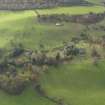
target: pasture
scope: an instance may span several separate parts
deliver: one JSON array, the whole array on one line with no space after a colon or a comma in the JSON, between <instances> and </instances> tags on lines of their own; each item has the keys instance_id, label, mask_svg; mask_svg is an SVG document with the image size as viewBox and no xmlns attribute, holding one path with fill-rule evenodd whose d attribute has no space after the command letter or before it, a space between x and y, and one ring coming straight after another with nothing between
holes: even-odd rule
<instances>
[{"instance_id":1,"label":"pasture","mask_svg":"<svg viewBox=\"0 0 105 105\"><path fill-rule=\"evenodd\" d=\"M9 43L12 41L17 42L21 42L27 47L36 48L36 46L40 43L44 44L45 45L49 45L46 47L52 47L57 45L62 44L62 42L69 40L71 37L82 31L85 27L84 25L72 23L65 23L65 25L61 27L58 27L54 25L56 24L51 24L45 23L47 24L38 23L35 12L32 10L28 11L15 11L17 12L4 11L6 12L2 11L0 13L0 47L9 46ZM104 11L105 8L103 7L99 7L95 6L93 7L65 7L59 8L59 7L54 9L36 10L41 14L53 14L57 13L72 14L85 14L91 12L99 13ZM96 30L95 32L92 33L96 33ZM75 29L76 27L76 31ZM99 30L98 32L100 32Z\"/></svg>"},{"instance_id":2,"label":"pasture","mask_svg":"<svg viewBox=\"0 0 105 105\"><path fill-rule=\"evenodd\" d=\"M25 47L25 48L29 48L34 50L39 48L38 47L40 43L41 44L45 45L46 49L51 49L54 47L62 45L63 42L66 42L70 40L73 36L81 34L81 32L86 32L92 36L96 36L99 37L105 34L105 30L101 30L99 27L101 25L105 25L105 20L104 20L99 23L93 24L89 26L89 30L87 30L87 26L82 24L74 23L64 23L64 26L60 26L60 27L56 26L55 23L39 23L36 18L36 15L34 10L30 10L28 11L17 11L13 12L7 11L0 11L0 48L6 48L8 49L11 45L12 42L17 43L21 42ZM59 97L63 99L64 99L67 104L68 105L105 105L105 93L104 95L105 89L105 61L101 61L97 67L93 65L92 66L91 59L87 58L86 60L82 59L75 60L70 64L65 64L60 67L56 68L54 67L50 67L48 72L46 74L42 74L40 81L43 87L50 96L55 97ZM17 96L12 96L7 94L2 91L0 91L0 105L8 105L9 102L12 105L55 105L54 103L44 98L39 96L32 88L27 88L21 95ZM77 6L79 7L57 7L59 8L36 10L41 14L63 14L61 13L68 14L86 14L92 12L97 13L101 13L105 11L105 8L100 6L87 7L83 7ZM97 28L98 27L98 30L93 28Z\"/></svg>"}]
</instances>

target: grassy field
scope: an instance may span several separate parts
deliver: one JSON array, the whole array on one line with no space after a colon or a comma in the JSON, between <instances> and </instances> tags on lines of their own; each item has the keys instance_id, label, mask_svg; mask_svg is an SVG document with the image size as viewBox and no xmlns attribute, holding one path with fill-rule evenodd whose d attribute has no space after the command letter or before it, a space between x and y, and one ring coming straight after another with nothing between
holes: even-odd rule
<instances>
[{"instance_id":1,"label":"grassy field","mask_svg":"<svg viewBox=\"0 0 105 105\"><path fill-rule=\"evenodd\" d=\"M9 95L1 91L0 92L0 105L8 105L10 103L12 105L55 105L55 104L46 99L43 98L38 95L33 89L29 88L28 90L27 88L25 92L24 90L24 93L22 95L16 96Z\"/></svg>"},{"instance_id":2,"label":"grassy field","mask_svg":"<svg viewBox=\"0 0 105 105\"><path fill-rule=\"evenodd\" d=\"M87 0L87 1L96 5L102 5L102 2L105 0Z\"/></svg>"},{"instance_id":3,"label":"grassy field","mask_svg":"<svg viewBox=\"0 0 105 105\"><path fill-rule=\"evenodd\" d=\"M38 13L43 14L59 14L63 13L68 14L86 14L90 12L99 13L105 11L105 8L101 6L89 6L85 7L81 6L75 6L71 7L61 7L63 8L60 7L52 9L47 9L43 10L43 9L38 11L40 12Z\"/></svg>"},{"instance_id":4,"label":"grassy field","mask_svg":"<svg viewBox=\"0 0 105 105\"><path fill-rule=\"evenodd\" d=\"M100 63L97 67L92 65L91 61L89 60L84 61L80 61L82 60L75 62L75 64L69 64L60 67L56 69L57 68L52 68L47 74L43 76L42 81L42 83L44 87L49 94L49 95L58 97L63 98L68 105L98 105L100 104L105 105L105 93L104 95L105 89L105 83L104 85L105 77L105 70L104 61Z\"/></svg>"},{"instance_id":5,"label":"grassy field","mask_svg":"<svg viewBox=\"0 0 105 105\"><path fill-rule=\"evenodd\" d=\"M80 32L84 29L84 26L79 24L71 23L65 23L64 26L60 27L58 27L54 24L45 23L47 24L38 23L36 19L36 15L34 11L9 12L8 11L2 12L1 10L0 15L0 47L2 47L7 46L13 39L15 43L16 42L22 42L27 47L36 48L36 46L40 43L44 44L45 45L49 45L48 47L54 46L60 44L62 44L63 41L67 41L68 40L73 36ZM79 14L88 13L92 11L95 12L103 12L105 8L103 7L99 7L96 6L92 7L70 7L64 8L66 7L52 9L50 10L47 9L43 10L39 10L39 13L42 14L60 13ZM93 32L95 35L94 31L93 29ZM99 29L98 32L99 33L100 33ZM76 31L75 29L76 27Z\"/></svg>"},{"instance_id":6,"label":"grassy field","mask_svg":"<svg viewBox=\"0 0 105 105\"><path fill-rule=\"evenodd\" d=\"M18 42L18 41L24 43L25 46L28 47L34 48L40 43L47 45L54 46L58 44L59 43L61 43L71 37L73 35L68 35L71 34L76 34L75 31L71 31L75 25L76 24L73 24L71 29L70 30L71 24L66 24L65 26L61 27L56 27L55 24L42 24L37 22L36 17L34 11L24 11L26 12L6 13L0 15L2 15L0 21L0 41L1 39L0 46L2 47L7 46L10 41L11 43L11 40ZM77 25L77 30L78 32L81 28L81 25ZM54 37L55 36L57 37Z\"/></svg>"},{"instance_id":7,"label":"grassy field","mask_svg":"<svg viewBox=\"0 0 105 105\"><path fill-rule=\"evenodd\" d=\"M42 75L41 82L43 87L49 96L61 98L64 100L67 105L98 105L100 104L105 105L105 93L104 95L105 89L105 83L104 85L105 77L105 61L100 62L100 63L97 67L92 65L91 60L89 59L85 60L82 60L84 61L79 60L74 63L70 64L66 64L60 67L56 68L49 68L49 71L45 74ZM30 89L26 89L22 95L18 96L12 96L0 91L0 105L8 105L8 103L11 103L11 105L36 105L56 105L48 100L41 97L34 91L32 90L34 89L28 88Z\"/></svg>"},{"instance_id":8,"label":"grassy field","mask_svg":"<svg viewBox=\"0 0 105 105\"><path fill-rule=\"evenodd\" d=\"M96 67L92 65L91 60L87 59L82 61L80 59L74 63L70 64L66 64L60 67L56 68L50 68L47 74L43 74L41 80L42 85L43 87L47 92L50 96L59 97L63 98L68 105L105 105L105 93L104 95L105 89L105 63L104 61L102 62ZM48 48L50 48L61 45L63 41L68 41L70 40L72 36L77 35L83 31L87 27L84 25L72 23L64 23L64 26L58 27L54 24L46 23L38 23L36 19L36 15L34 11L16 11L18 12L1 11L0 14L0 47L2 48L9 47L11 41L23 43L25 47L29 48L36 49L40 43L45 45ZM11 102L11 105L53 105L55 104L41 97L32 89L27 89L22 95L18 96L12 96L0 91L0 105L7 105ZM91 12L103 12L105 9L104 7L95 6L93 7L68 7L56 8L48 10L49 9L41 10L37 10L42 14L52 14L56 13L77 14L85 14ZM92 27L97 25L90 25L90 30L87 32L91 34L91 35L98 36L104 35L105 32L101 30L93 30ZM105 20L101 21L103 22L97 23L98 25L102 24L104 25L105 24Z\"/></svg>"}]
</instances>

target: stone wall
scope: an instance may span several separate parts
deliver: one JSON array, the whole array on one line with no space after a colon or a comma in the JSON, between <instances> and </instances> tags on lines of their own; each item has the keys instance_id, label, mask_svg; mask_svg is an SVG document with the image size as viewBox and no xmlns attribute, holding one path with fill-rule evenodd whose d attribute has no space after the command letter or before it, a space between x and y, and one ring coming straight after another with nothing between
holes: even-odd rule
<instances>
[{"instance_id":1,"label":"stone wall","mask_svg":"<svg viewBox=\"0 0 105 105\"><path fill-rule=\"evenodd\" d=\"M56 0L0 0L0 9L3 10L12 10L23 9L27 9L40 8L53 7L57 5L57 4Z\"/></svg>"},{"instance_id":2,"label":"stone wall","mask_svg":"<svg viewBox=\"0 0 105 105\"><path fill-rule=\"evenodd\" d=\"M88 3L86 1L82 0L0 0L0 10L17 10L21 9L19 10L26 9L41 8L54 7L60 5L84 5L84 4L88 5Z\"/></svg>"},{"instance_id":3,"label":"stone wall","mask_svg":"<svg viewBox=\"0 0 105 105\"><path fill-rule=\"evenodd\" d=\"M44 23L55 23L70 22L84 24L94 24L103 20L104 18L105 20L105 13L96 13L98 14L93 13L89 13L89 14L80 15L76 15L62 14L52 14L48 15L44 14L46 15L41 15L37 17L39 22Z\"/></svg>"}]
</instances>

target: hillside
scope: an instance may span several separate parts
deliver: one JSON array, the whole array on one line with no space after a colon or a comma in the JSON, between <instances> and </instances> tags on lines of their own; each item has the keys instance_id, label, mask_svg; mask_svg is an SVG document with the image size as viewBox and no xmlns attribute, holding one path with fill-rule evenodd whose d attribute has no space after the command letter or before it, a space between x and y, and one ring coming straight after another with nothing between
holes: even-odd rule
<instances>
[{"instance_id":1,"label":"hillside","mask_svg":"<svg viewBox=\"0 0 105 105\"><path fill-rule=\"evenodd\" d=\"M0 2L5 3L4 7L2 8L3 5L0 3L0 9L16 9L28 9L30 10L18 11L0 11L0 105L8 105L9 103L12 105L105 105L105 93L104 95L105 87L105 12L104 14L105 8L100 0L87 0L88 2L81 0L65 0L59 1L60 5L56 4L56 0L53 1L53 6L59 6L55 8L34 9L29 7L35 5L31 2L29 0L25 0L26 4L23 4L24 0L14 0L11 5L11 0L9 1L0 0ZM83 20L91 19L90 23ZM39 0L33 0L34 3L39 2ZM43 17L43 21L40 21L39 17ZM99 21L92 22L98 18L99 18ZM52 0L51 0L48 5L52 4ZM68 21L72 16L73 20ZM21 91L21 86L25 87ZM61 6L62 2L65 5ZM91 3L95 5L90 6ZM21 93L14 93L18 91ZM24 86L24 80L26 84ZM48 0L44 0L47 2L48 3ZM9 4L7 8L8 1ZM68 7L68 2L70 3Z\"/></svg>"},{"instance_id":2,"label":"hillside","mask_svg":"<svg viewBox=\"0 0 105 105\"><path fill-rule=\"evenodd\" d=\"M84 62L78 61L77 64L73 64L69 65L61 66L59 69L53 68L42 78L42 84L43 84L45 89L47 90L50 95L63 98L67 104L68 105L70 104L75 105L85 105L83 104L90 105L94 105L105 104L105 100L104 96L105 88L104 82L105 80L104 75L105 77L104 62L104 61L100 63L98 67L95 67L91 65L90 61L82 61Z\"/></svg>"},{"instance_id":3,"label":"hillside","mask_svg":"<svg viewBox=\"0 0 105 105\"><path fill-rule=\"evenodd\" d=\"M47 45L51 45L47 47L52 47L57 45L62 44L63 41L70 40L67 38L69 38L74 35L78 34L78 32L83 30L85 28L84 26L80 24L70 23L65 23L65 25L61 27L59 27L55 26L55 23L50 24L50 23L45 24L39 24L36 19L36 15L34 11L25 11L23 12L1 12L0 23L1 23L0 26L0 38L1 40L0 45L1 47L8 46L11 41L11 40L15 40L17 42L22 42L25 46L30 47L35 49L40 42L43 44ZM63 13L68 14L85 14L90 12L101 13L99 12L104 12L104 7L99 7L95 6L93 7L72 7L64 8L66 7L61 8L47 9L43 10L39 10L37 11L41 14L47 14L45 13L52 14L58 14ZM104 32L101 32L101 30L98 32L93 32L94 30L92 31L95 35L95 33L99 34L97 36L101 33L100 32L104 34ZM75 28L73 27L77 27L77 29L78 30L74 31ZM52 37L55 35L57 37ZM51 25L49 27L49 24ZM13 26L15 27L12 27Z\"/></svg>"}]
</instances>

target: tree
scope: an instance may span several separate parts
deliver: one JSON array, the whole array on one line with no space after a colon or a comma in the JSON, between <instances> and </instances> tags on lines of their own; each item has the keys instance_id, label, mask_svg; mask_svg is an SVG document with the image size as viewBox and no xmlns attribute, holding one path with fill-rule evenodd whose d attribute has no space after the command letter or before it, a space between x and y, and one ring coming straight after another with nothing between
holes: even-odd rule
<instances>
[{"instance_id":1,"label":"tree","mask_svg":"<svg viewBox=\"0 0 105 105\"><path fill-rule=\"evenodd\" d=\"M61 57L60 53L58 52L56 56L56 60L59 61Z\"/></svg>"},{"instance_id":2,"label":"tree","mask_svg":"<svg viewBox=\"0 0 105 105\"><path fill-rule=\"evenodd\" d=\"M91 56L92 54L93 60L93 64L96 65L97 65L100 58L100 55L95 48L93 48L92 52Z\"/></svg>"},{"instance_id":3,"label":"tree","mask_svg":"<svg viewBox=\"0 0 105 105\"><path fill-rule=\"evenodd\" d=\"M96 49L97 48L93 48L92 50L92 54L91 54L93 58L100 58L100 55Z\"/></svg>"},{"instance_id":4,"label":"tree","mask_svg":"<svg viewBox=\"0 0 105 105\"><path fill-rule=\"evenodd\" d=\"M11 56L14 57L21 55L24 51L24 48L22 44L20 42L19 44L13 45L13 47L12 51Z\"/></svg>"}]
</instances>

